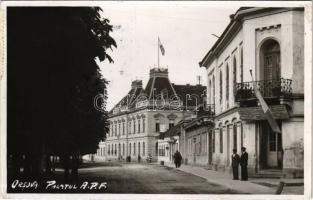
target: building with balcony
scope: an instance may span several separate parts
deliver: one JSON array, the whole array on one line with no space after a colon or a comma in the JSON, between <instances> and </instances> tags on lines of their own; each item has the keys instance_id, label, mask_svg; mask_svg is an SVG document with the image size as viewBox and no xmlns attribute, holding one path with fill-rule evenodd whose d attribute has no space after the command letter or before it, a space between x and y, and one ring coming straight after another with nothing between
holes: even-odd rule
<instances>
[{"instance_id":1,"label":"building with balcony","mask_svg":"<svg viewBox=\"0 0 313 200\"><path fill-rule=\"evenodd\" d=\"M197 109L199 104L203 104L205 97L206 87L199 85L177 85L170 82L167 69L159 68L154 68L150 70L150 78L145 88L143 88L141 80L136 80L132 82L130 91L123 97L121 101L116 104L109 114L110 129L105 142L106 152L106 160L122 160L131 159L131 161L138 161L139 156L141 161L145 161L151 155L153 161L157 161L158 149L158 138L161 133L176 125L180 121L189 116L197 114Z\"/></svg>"},{"instance_id":2,"label":"building with balcony","mask_svg":"<svg viewBox=\"0 0 313 200\"><path fill-rule=\"evenodd\" d=\"M226 170L230 169L232 149L239 149L245 146L249 155L248 170L250 175L259 175L271 173L281 176L303 177L303 142L304 132L303 128L304 112L304 8L240 8L237 12L230 16L230 22L220 37L199 64L207 69L208 103L215 104L215 115L214 122L215 126L210 133L209 142L212 146L212 159L210 163L216 170ZM255 80L258 88L262 94L281 130L281 134L272 132L258 101L254 94L253 84L252 80ZM252 77L249 71L252 70Z\"/></svg>"}]
</instances>

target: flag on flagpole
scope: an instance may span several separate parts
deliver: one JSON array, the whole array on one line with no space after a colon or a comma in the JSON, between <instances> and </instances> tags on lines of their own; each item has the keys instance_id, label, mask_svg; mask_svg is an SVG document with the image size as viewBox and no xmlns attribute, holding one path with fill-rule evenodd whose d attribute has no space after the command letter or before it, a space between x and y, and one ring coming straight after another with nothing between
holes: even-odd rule
<instances>
[{"instance_id":1,"label":"flag on flagpole","mask_svg":"<svg viewBox=\"0 0 313 200\"><path fill-rule=\"evenodd\" d=\"M164 47L161 42L159 38L158 39L159 47L163 56L165 55L165 51Z\"/></svg>"},{"instance_id":2,"label":"flag on flagpole","mask_svg":"<svg viewBox=\"0 0 313 200\"><path fill-rule=\"evenodd\" d=\"M265 101L261 93L258 89L255 81L253 81L252 70L250 70L251 77L252 77L254 92L256 97L259 101L262 109L269 124L272 129L275 133L281 133L279 126L274 118L274 117L269 107Z\"/></svg>"}]
</instances>

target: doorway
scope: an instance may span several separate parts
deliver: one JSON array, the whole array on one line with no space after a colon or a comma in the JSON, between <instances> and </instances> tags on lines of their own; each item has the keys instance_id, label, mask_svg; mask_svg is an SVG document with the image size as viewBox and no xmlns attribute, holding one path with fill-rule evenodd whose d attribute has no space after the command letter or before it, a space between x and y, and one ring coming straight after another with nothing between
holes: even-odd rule
<instances>
[{"instance_id":1,"label":"doorway","mask_svg":"<svg viewBox=\"0 0 313 200\"><path fill-rule=\"evenodd\" d=\"M273 132L268 122L263 120L260 124L260 168L263 169L282 169L283 158L282 149L282 134ZM281 123L277 123L280 125L281 127Z\"/></svg>"}]
</instances>

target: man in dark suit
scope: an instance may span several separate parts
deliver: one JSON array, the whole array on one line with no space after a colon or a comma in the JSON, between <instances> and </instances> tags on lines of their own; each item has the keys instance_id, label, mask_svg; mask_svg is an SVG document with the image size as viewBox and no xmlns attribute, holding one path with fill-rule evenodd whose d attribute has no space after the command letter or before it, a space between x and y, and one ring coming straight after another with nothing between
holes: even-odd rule
<instances>
[{"instance_id":1,"label":"man in dark suit","mask_svg":"<svg viewBox=\"0 0 313 200\"><path fill-rule=\"evenodd\" d=\"M238 172L240 160L240 156L237 153L237 149L233 149L232 160L233 177L233 180L237 180L239 179L238 176Z\"/></svg>"},{"instance_id":2,"label":"man in dark suit","mask_svg":"<svg viewBox=\"0 0 313 200\"><path fill-rule=\"evenodd\" d=\"M247 167L248 163L248 153L246 152L246 148L244 147L241 148L242 153L240 158L241 172L241 180L243 181L247 181L248 179Z\"/></svg>"}]
</instances>

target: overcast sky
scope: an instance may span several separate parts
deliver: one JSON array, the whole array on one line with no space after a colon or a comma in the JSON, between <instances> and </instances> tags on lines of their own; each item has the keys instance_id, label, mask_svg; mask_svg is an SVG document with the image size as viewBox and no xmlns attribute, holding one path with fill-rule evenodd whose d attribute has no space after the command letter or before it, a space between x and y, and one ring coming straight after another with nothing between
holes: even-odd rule
<instances>
[{"instance_id":1,"label":"overcast sky","mask_svg":"<svg viewBox=\"0 0 313 200\"><path fill-rule=\"evenodd\" d=\"M102 6L103 12L103 16L109 19L112 25L121 27L114 29L112 36L116 41L118 47L111 54L114 60L114 64L108 64L107 61L100 64L101 69L105 78L110 81L108 88L108 96L109 94L107 109L111 109L130 89L131 80L142 79L144 88L148 80L150 67L157 66L157 38L159 37L165 49L165 56L160 55L160 66L168 68L171 82L177 84L196 84L198 75L202 75L202 84L206 85L205 69L199 67L199 63L215 42L218 39L210 34L220 35L230 21L229 15L235 12L240 7L236 6L212 7L211 2L191 3L193 2L122 2L109 3Z\"/></svg>"}]
</instances>

